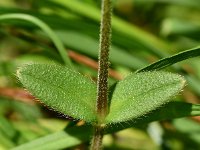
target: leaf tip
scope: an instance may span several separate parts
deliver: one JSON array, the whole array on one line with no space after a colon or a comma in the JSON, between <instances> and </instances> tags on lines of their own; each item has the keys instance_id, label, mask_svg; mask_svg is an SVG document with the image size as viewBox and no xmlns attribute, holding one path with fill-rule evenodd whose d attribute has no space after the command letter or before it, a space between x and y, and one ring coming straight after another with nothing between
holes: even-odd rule
<instances>
[{"instance_id":1,"label":"leaf tip","mask_svg":"<svg viewBox=\"0 0 200 150\"><path fill-rule=\"evenodd\" d=\"M16 72L16 76L19 77L21 74L21 68L18 68Z\"/></svg>"},{"instance_id":2,"label":"leaf tip","mask_svg":"<svg viewBox=\"0 0 200 150\"><path fill-rule=\"evenodd\" d=\"M180 82L182 89L187 85L186 82L186 78L185 80L184 76L179 75L180 77Z\"/></svg>"}]
</instances>

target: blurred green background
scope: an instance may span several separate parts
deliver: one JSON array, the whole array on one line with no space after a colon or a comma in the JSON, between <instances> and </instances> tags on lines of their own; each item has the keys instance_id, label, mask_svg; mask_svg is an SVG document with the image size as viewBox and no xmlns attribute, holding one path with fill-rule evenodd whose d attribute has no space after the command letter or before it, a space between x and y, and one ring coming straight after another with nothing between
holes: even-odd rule
<instances>
[{"instance_id":1,"label":"blurred green background","mask_svg":"<svg viewBox=\"0 0 200 150\"><path fill-rule=\"evenodd\" d=\"M110 72L109 85L113 84L114 82L123 78L128 74L149 64L167 56L198 46L200 43L200 0L113 0L112 41L112 46L110 54ZM23 64L35 62L44 63L59 63L63 64L63 59L54 45L50 37L33 23L23 20L12 19L8 20L0 20L0 150L6 150L40 137L62 130L69 122L74 120L69 117L52 111L33 100L34 98L26 92L18 81L15 76L17 68ZM96 80L97 76L97 66L100 17L100 0L0 0L0 15L11 13L23 13L32 15L44 21L57 35L64 45L76 69L83 74ZM195 150L200 149L200 118L186 118L152 123L147 126L127 129L112 135L107 135L104 139L105 149L144 150ZM200 91L200 58L198 57L177 64L172 67L167 68L166 70L184 75L187 81L187 85L183 93L174 99L194 103L199 103ZM87 143L70 148L73 149L84 149Z\"/></svg>"}]
</instances>

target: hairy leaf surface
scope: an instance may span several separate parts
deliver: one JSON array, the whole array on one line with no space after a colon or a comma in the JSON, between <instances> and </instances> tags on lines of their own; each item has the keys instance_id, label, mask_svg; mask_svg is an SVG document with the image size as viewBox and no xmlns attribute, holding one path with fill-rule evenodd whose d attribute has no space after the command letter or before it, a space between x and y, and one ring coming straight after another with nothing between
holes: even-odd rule
<instances>
[{"instance_id":1,"label":"hairy leaf surface","mask_svg":"<svg viewBox=\"0 0 200 150\"><path fill-rule=\"evenodd\" d=\"M110 112L106 119L106 123L114 123L127 121L131 120L136 119L145 115L146 114L167 103L171 97L178 93L183 87L185 82L184 78L179 75L166 72L159 72L155 71L157 72L147 72L132 74L127 77L116 85L111 101L110 108Z\"/></svg>"},{"instance_id":2,"label":"hairy leaf surface","mask_svg":"<svg viewBox=\"0 0 200 150\"><path fill-rule=\"evenodd\" d=\"M70 69L69 68L57 65L37 64L31 64L20 68L17 72L17 75L19 79L24 86L26 88L37 98L46 105L64 114L68 115L77 119L82 119L88 122L92 122L96 120L95 106L96 94L96 85L90 79L85 77L79 73Z\"/></svg>"}]
</instances>

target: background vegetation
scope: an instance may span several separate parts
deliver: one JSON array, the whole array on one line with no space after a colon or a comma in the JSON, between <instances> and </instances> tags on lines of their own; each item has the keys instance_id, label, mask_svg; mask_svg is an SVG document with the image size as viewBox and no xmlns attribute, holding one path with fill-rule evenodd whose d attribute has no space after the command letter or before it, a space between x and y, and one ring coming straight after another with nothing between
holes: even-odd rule
<instances>
[{"instance_id":1,"label":"background vegetation","mask_svg":"<svg viewBox=\"0 0 200 150\"><path fill-rule=\"evenodd\" d=\"M131 72L133 72L161 58L198 46L200 42L200 25L199 21L200 13L200 0L113 0L113 27L112 46L110 58L111 65L109 81L110 85L116 81L121 79ZM64 63L62 57L52 42L52 39L36 25L28 21L15 19L3 20L0 19L0 150L9 149L28 142L43 136L48 135L55 138L54 134L65 137L62 131L67 125L72 123L73 119L50 110L49 109L33 100L34 98L24 90L15 77L16 69L23 64L34 62L47 63ZM23 13L32 15L44 21L56 34L63 43L74 65L79 72L96 80L97 76L97 66L99 31L100 9L100 0L47 0L43 1L35 0L5 0L0 2L0 14L15 13ZM195 150L200 146L200 117L194 117L188 118L155 122L148 125L126 129L119 132L113 135L106 135L104 139L105 149L172 149L176 150L180 149ZM192 103L199 103L200 91L200 59L197 57L177 64L167 68L166 70L184 75L187 81L187 85L182 94L174 99L178 101L184 101ZM54 140L56 145L61 146L57 149L74 148L84 149L88 144L87 137L84 137L83 144L78 139L75 143L73 139L68 139L68 143ZM72 129L73 134L81 131ZM84 122L78 122L79 126Z\"/></svg>"}]
</instances>

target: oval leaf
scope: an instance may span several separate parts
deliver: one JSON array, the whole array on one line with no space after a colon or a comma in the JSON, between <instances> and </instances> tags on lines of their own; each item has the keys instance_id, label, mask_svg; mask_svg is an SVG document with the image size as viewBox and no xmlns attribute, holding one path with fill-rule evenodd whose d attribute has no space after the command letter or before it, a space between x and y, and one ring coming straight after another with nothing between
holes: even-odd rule
<instances>
[{"instance_id":1,"label":"oval leaf","mask_svg":"<svg viewBox=\"0 0 200 150\"><path fill-rule=\"evenodd\" d=\"M179 92L183 87L185 82L184 78L179 75L166 72L157 72L153 71L155 72L144 72L130 75L123 80L121 81L117 84L112 97L110 107L110 112L106 118L106 123L114 123L127 121L131 120L136 119L139 117L143 116L149 112L167 103L171 97Z\"/></svg>"},{"instance_id":2,"label":"oval leaf","mask_svg":"<svg viewBox=\"0 0 200 150\"><path fill-rule=\"evenodd\" d=\"M66 67L57 65L37 64L31 64L20 68L17 72L17 75L19 79L24 86L26 88L36 97L42 102L46 105L54 109L54 110L78 119L82 119L88 122L92 122L96 120L95 110L96 90L96 85L90 79L83 76L79 73L72 70Z\"/></svg>"}]
</instances>

